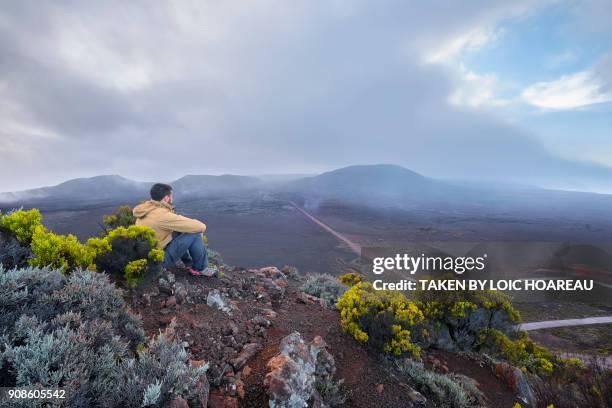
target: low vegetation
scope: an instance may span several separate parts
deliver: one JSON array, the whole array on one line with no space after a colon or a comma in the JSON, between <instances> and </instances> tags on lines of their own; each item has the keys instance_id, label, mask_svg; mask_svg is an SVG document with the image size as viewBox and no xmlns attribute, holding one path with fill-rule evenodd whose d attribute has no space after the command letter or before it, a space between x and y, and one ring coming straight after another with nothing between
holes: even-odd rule
<instances>
[{"instance_id":1,"label":"low vegetation","mask_svg":"<svg viewBox=\"0 0 612 408\"><path fill-rule=\"evenodd\" d=\"M17 210L3 216L0 220L4 233L13 235L21 246L29 246L31 253L28 262L31 266L56 268L67 274L84 269L103 271L116 277L129 287L136 287L148 273L152 274L159 269L163 260L163 251L158 249L154 231L147 227L131 225L127 226L119 226L109 231L99 238L92 238L82 244L73 234L63 235L53 233L43 226L41 213L36 209L30 210ZM121 207L117 214L105 217L105 223L112 224L127 223L127 207Z\"/></svg>"},{"instance_id":2,"label":"low vegetation","mask_svg":"<svg viewBox=\"0 0 612 408\"><path fill-rule=\"evenodd\" d=\"M511 340L504 334L498 330L494 329L485 329L481 334L480 345L481 343L481 351L485 351L494 356L498 355L521 369L522 371L537 374L551 374L556 365L557 369L564 364L564 360L557 357L544 347L540 346L529 338L526 332L520 332L519 336L516 340Z\"/></svg>"},{"instance_id":3,"label":"low vegetation","mask_svg":"<svg viewBox=\"0 0 612 408\"><path fill-rule=\"evenodd\" d=\"M418 357L421 350L419 346L411 341L411 329L424 321L424 315L415 303L407 301L404 295L396 291L376 291L369 282L362 282L353 286L340 297L337 307L340 312L342 328L360 342L365 343L372 348L397 356L408 353Z\"/></svg>"},{"instance_id":4,"label":"low vegetation","mask_svg":"<svg viewBox=\"0 0 612 408\"><path fill-rule=\"evenodd\" d=\"M400 359L395 361L396 368L418 391L433 398L436 407L453 408L469 408L482 407L486 406L483 395L478 389L473 379L465 376L456 374L444 375L426 369L422 363L411 359Z\"/></svg>"},{"instance_id":5,"label":"low vegetation","mask_svg":"<svg viewBox=\"0 0 612 408\"><path fill-rule=\"evenodd\" d=\"M524 337L515 341L511 339L517 336L514 326L520 319L519 315L512 307L508 298L499 292L454 291L426 292L417 292L414 300L410 300L398 291L376 291L369 282L360 282L351 287L338 301L342 327L357 340L366 344L372 348L397 356L401 356L408 352L415 356L419 355L421 348L435 347L452 351L464 350L469 351L484 349L520 360L526 367L548 371L550 367L549 354ZM522 350L520 354L514 350Z\"/></svg>"},{"instance_id":6,"label":"low vegetation","mask_svg":"<svg viewBox=\"0 0 612 408\"><path fill-rule=\"evenodd\" d=\"M0 265L0 309L4 311L0 316L0 387L24 387L28 386L61 387L66 391L65 406L116 407L164 406L177 395L192 401L197 398L197 382L202 380L206 368L192 368L187 363L188 356L182 345L163 335L145 342L141 321L127 309L120 290L110 283L106 275L88 271L77 271L68 276L58 269L32 268L6 270Z\"/></svg>"},{"instance_id":7,"label":"low vegetation","mask_svg":"<svg viewBox=\"0 0 612 408\"><path fill-rule=\"evenodd\" d=\"M109 231L119 227L127 228L135 224L135 218L132 211L132 208L124 205L117 208L115 212L111 214L103 216L103 224L106 231Z\"/></svg>"},{"instance_id":8,"label":"low vegetation","mask_svg":"<svg viewBox=\"0 0 612 408\"><path fill-rule=\"evenodd\" d=\"M361 274L354 272L350 272L340 276L338 279L341 283L347 286L353 286L363 281L363 277Z\"/></svg>"},{"instance_id":9,"label":"low vegetation","mask_svg":"<svg viewBox=\"0 0 612 408\"><path fill-rule=\"evenodd\" d=\"M163 250L157 248L157 242L154 231L148 227L138 226L131 226L127 227L119 227L111 231L102 238L93 238L87 241L87 246L94 249L96 254L94 262L97 270L106 272L117 277L122 277L125 284L130 287L135 287L143 280L147 272L151 274L159 270L164 256Z\"/></svg>"},{"instance_id":10,"label":"low vegetation","mask_svg":"<svg viewBox=\"0 0 612 408\"><path fill-rule=\"evenodd\" d=\"M19 210L11 212L5 215L0 214L0 224L3 229L13 234L21 244L29 244L35 231L35 229L41 225L42 215L38 209L32 209L27 211L23 210Z\"/></svg>"},{"instance_id":11,"label":"low vegetation","mask_svg":"<svg viewBox=\"0 0 612 408\"><path fill-rule=\"evenodd\" d=\"M338 299L347 289L346 285L342 284L334 277L328 274L312 274L307 279L301 289L304 292L316 297L323 299L328 307L333 307L337 304Z\"/></svg>"},{"instance_id":12,"label":"low vegetation","mask_svg":"<svg viewBox=\"0 0 612 408\"><path fill-rule=\"evenodd\" d=\"M426 370L421 363L405 356L418 358L422 349L432 347L454 351L473 351L506 361L519 368L533 386L539 407L571 407L582 406L603 407L612 406L612 376L604 364L585 364L577 358L563 359L531 340L526 332L517 331L514 326L520 319L520 315L512 306L509 298L500 292L478 291L467 291L417 292L412 300L395 291L376 291L369 282L360 282L352 286L339 300L337 305L343 329L357 340L371 348L400 358L395 360L399 372L406 376L417 389L436 401L436 406L457 407L469 407L482 405L482 397L477 389L469 379L452 374L444 375Z\"/></svg>"},{"instance_id":13,"label":"low vegetation","mask_svg":"<svg viewBox=\"0 0 612 408\"><path fill-rule=\"evenodd\" d=\"M59 269L66 273L79 269L95 269L94 262L96 255L95 249L89 246L82 244L73 234L63 235L55 234L39 224L36 228L32 237L31 248L33 252L33 256L29 261L30 265L34 266L43 267L48 266Z\"/></svg>"},{"instance_id":14,"label":"low vegetation","mask_svg":"<svg viewBox=\"0 0 612 408\"><path fill-rule=\"evenodd\" d=\"M0 225L0 264L4 265L8 269L24 267L28 265L28 261L32 256L32 252L29 245L20 243L12 233L6 230Z\"/></svg>"},{"instance_id":15,"label":"low vegetation","mask_svg":"<svg viewBox=\"0 0 612 408\"><path fill-rule=\"evenodd\" d=\"M570 359L559 369L555 371L554 375L543 378L535 377L532 382L535 395L538 401L537 407L571 408L576 407L583 407L604 408L612 406L612 374L603 360L593 357L593 359L583 364L578 362L574 359Z\"/></svg>"}]
</instances>

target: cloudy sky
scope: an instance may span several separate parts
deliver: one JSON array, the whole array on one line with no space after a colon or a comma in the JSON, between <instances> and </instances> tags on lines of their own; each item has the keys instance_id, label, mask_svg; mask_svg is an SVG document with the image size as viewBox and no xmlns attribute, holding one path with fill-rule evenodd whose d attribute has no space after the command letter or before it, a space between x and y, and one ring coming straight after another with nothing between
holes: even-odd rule
<instances>
[{"instance_id":1,"label":"cloudy sky","mask_svg":"<svg viewBox=\"0 0 612 408\"><path fill-rule=\"evenodd\" d=\"M434 1L430 2L338 0L186 1L4 1L0 15L0 192L58 183L69 178L113 173L140 180L171 180L186 174L213 174L314 173L352 164L397 163L429 176L475 179L498 179L552 187L612 192L612 3L608 1Z\"/></svg>"}]
</instances>

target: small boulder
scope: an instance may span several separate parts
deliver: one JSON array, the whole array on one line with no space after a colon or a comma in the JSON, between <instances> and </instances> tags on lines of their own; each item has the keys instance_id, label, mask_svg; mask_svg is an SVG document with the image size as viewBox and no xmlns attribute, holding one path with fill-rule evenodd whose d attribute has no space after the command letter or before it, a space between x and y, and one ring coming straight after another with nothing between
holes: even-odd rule
<instances>
[{"instance_id":1,"label":"small boulder","mask_svg":"<svg viewBox=\"0 0 612 408\"><path fill-rule=\"evenodd\" d=\"M295 279L299 277L299 272L297 268L292 266L286 265L280 270L288 277L292 279Z\"/></svg>"},{"instance_id":2,"label":"small boulder","mask_svg":"<svg viewBox=\"0 0 612 408\"><path fill-rule=\"evenodd\" d=\"M262 316L259 315L255 317L252 320L253 323L259 326L267 327L271 326L271 322L269 320Z\"/></svg>"},{"instance_id":3,"label":"small boulder","mask_svg":"<svg viewBox=\"0 0 612 408\"><path fill-rule=\"evenodd\" d=\"M158 280L158 288L160 293L163 293L169 295L173 295L174 293L174 285L165 278L163 277Z\"/></svg>"},{"instance_id":4,"label":"small boulder","mask_svg":"<svg viewBox=\"0 0 612 408\"><path fill-rule=\"evenodd\" d=\"M222 294L218 289L213 289L215 290L210 291L207 297L207 306L214 307L225 312L226 313L231 316L236 308L229 300L226 296Z\"/></svg>"},{"instance_id":5,"label":"small boulder","mask_svg":"<svg viewBox=\"0 0 612 408\"><path fill-rule=\"evenodd\" d=\"M261 350L261 345L258 343L246 343L243 347L239 354L234 359L230 360L230 364L234 367L234 369L238 370L244 366L255 354Z\"/></svg>"},{"instance_id":6,"label":"small boulder","mask_svg":"<svg viewBox=\"0 0 612 408\"><path fill-rule=\"evenodd\" d=\"M284 279L285 277L284 273L281 272L277 267L273 266L272 266L267 267L261 268L260 267L259 272L269 278L276 279L280 278Z\"/></svg>"},{"instance_id":7,"label":"small boulder","mask_svg":"<svg viewBox=\"0 0 612 408\"><path fill-rule=\"evenodd\" d=\"M182 304L188 300L188 291L186 287L182 284L178 282L175 286L175 294L176 300L178 304Z\"/></svg>"},{"instance_id":8,"label":"small boulder","mask_svg":"<svg viewBox=\"0 0 612 408\"><path fill-rule=\"evenodd\" d=\"M307 407L310 401L319 401L320 397L315 386L321 375L330 380L335 368L329 367L330 362L333 366L333 357L327 352L325 343L319 335L309 344L305 343L300 333L294 332L281 340L279 347L280 353L267 362L268 372L264 381L264 386L268 394L270 407L300 408Z\"/></svg>"},{"instance_id":9,"label":"small boulder","mask_svg":"<svg viewBox=\"0 0 612 408\"><path fill-rule=\"evenodd\" d=\"M519 369L506 362L498 362L494 364L495 374L507 384L517 395L523 402L529 406L535 406L536 399L532 389L528 382L524 373Z\"/></svg>"},{"instance_id":10,"label":"small boulder","mask_svg":"<svg viewBox=\"0 0 612 408\"><path fill-rule=\"evenodd\" d=\"M316 297L308 294L304 292L299 292L297 296L297 299L298 303L311 304L312 304L319 301L319 298Z\"/></svg>"}]
</instances>

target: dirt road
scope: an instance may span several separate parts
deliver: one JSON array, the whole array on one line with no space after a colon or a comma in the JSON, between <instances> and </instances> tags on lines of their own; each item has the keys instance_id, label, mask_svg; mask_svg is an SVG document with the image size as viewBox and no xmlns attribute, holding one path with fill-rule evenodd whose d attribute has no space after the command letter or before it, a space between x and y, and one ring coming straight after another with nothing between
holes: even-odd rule
<instances>
[{"instance_id":1,"label":"dirt road","mask_svg":"<svg viewBox=\"0 0 612 408\"><path fill-rule=\"evenodd\" d=\"M359 256L361 255L361 246L353 242L346 237L329 226L300 207L295 203L291 201L291 205L295 207L299 211L309 219L322 228L331 234L346 245L353 252Z\"/></svg>"}]
</instances>

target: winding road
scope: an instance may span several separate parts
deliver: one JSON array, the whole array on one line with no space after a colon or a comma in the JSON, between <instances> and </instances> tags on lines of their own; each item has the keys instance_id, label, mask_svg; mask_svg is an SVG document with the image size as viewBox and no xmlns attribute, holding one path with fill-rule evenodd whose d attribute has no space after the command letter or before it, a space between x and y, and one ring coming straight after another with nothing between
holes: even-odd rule
<instances>
[{"instance_id":1,"label":"winding road","mask_svg":"<svg viewBox=\"0 0 612 408\"><path fill-rule=\"evenodd\" d=\"M518 329L527 331L552 328L561 327L581 326L586 325L612 323L612 316L600 316L598 317L590 317L575 319L567 319L532 322L524 323L517 326ZM335 237L349 248L353 252L358 255L361 255L361 247L359 244L355 243L342 234L338 232L293 202L289 203L310 220L317 225Z\"/></svg>"},{"instance_id":2,"label":"winding road","mask_svg":"<svg viewBox=\"0 0 612 408\"><path fill-rule=\"evenodd\" d=\"M597 324L601 324L612 323L612 316L601 316L599 317L590 317L575 319L570 319L554 320L524 323L517 326L518 329L528 331L542 329L555 328L560 327L579 326Z\"/></svg>"}]
</instances>

